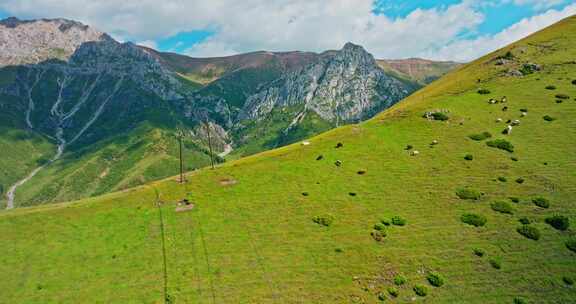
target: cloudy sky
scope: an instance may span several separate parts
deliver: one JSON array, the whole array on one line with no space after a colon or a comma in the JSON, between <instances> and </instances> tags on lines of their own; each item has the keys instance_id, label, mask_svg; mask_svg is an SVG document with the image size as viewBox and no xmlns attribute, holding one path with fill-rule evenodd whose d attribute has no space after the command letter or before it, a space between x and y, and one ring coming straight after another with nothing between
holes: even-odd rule
<instances>
[{"instance_id":1,"label":"cloudy sky","mask_svg":"<svg viewBox=\"0 0 576 304\"><path fill-rule=\"evenodd\" d=\"M337 0L122 0L0 0L0 17L15 16L22 19L63 17L80 21L109 33L118 40L131 41L165 51L177 52L198 57L219 56L259 50L280 51L294 50L315 51L340 48L347 40L362 45L378 58L396 58L419 57L441 60L468 61L523 37L568 16L576 14L576 1L570 0Z\"/></svg>"}]
</instances>

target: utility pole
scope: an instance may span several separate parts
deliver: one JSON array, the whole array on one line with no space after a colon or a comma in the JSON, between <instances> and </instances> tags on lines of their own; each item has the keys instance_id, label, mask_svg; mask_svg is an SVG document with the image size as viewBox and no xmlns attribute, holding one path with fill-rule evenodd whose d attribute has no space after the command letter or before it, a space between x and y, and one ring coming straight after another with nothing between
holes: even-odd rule
<instances>
[{"instance_id":1,"label":"utility pole","mask_svg":"<svg viewBox=\"0 0 576 304\"><path fill-rule=\"evenodd\" d=\"M179 129L177 132L177 136L179 144L179 155L180 175L180 183L184 183L184 179L183 170L184 172L183 163L182 142L183 136L184 138L184 134L183 130Z\"/></svg>"}]
</instances>

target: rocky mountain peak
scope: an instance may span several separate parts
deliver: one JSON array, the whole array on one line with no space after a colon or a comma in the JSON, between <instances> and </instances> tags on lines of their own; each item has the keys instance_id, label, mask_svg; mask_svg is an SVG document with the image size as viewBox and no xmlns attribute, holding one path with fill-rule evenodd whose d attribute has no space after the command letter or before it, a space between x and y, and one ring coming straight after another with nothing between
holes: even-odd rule
<instances>
[{"instance_id":1,"label":"rocky mountain peak","mask_svg":"<svg viewBox=\"0 0 576 304\"><path fill-rule=\"evenodd\" d=\"M57 59L67 61L80 45L86 42L93 41L111 40L109 36L93 28L78 22L65 19L53 19L21 20L15 17L10 17L0 21L0 66L28 64L34 64L51 59Z\"/></svg>"}]
</instances>

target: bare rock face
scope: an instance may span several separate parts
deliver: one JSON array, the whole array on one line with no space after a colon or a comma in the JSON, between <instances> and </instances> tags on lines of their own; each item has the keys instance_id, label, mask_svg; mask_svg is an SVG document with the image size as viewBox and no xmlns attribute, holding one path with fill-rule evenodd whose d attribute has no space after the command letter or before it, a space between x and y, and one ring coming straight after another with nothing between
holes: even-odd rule
<instances>
[{"instance_id":1,"label":"bare rock face","mask_svg":"<svg viewBox=\"0 0 576 304\"><path fill-rule=\"evenodd\" d=\"M0 21L0 62L0 66L30 64L35 64L50 59L68 60L77 48L82 44L89 41L101 41L110 38L105 34L90 27L77 22L63 19L46 19L30 21L22 21L14 17L11 17Z\"/></svg>"},{"instance_id":2,"label":"bare rock face","mask_svg":"<svg viewBox=\"0 0 576 304\"><path fill-rule=\"evenodd\" d=\"M325 120L349 122L365 119L390 106L408 95L410 91L406 85L384 73L378 66L373 57L360 46L348 42L341 50L325 52L318 61L308 65L277 80L258 93L248 98L245 106L240 116L240 120L251 119L260 119L270 113L276 107L288 107L303 104L305 109L314 112Z\"/></svg>"}]
</instances>

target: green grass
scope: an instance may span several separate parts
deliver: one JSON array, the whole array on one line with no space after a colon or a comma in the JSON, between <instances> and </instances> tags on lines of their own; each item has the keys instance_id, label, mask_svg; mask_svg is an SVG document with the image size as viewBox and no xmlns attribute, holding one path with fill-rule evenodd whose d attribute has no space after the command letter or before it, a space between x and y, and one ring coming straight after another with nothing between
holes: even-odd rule
<instances>
[{"instance_id":1,"label":"green grass","mask_svg":"<svg viewBox=\"0 0 576 304\"><path fill-rule=\"evenodd\" d=\"M72 303L85 301L162 303L165 283L169 297L177 303L376 303L401 273L408 283L398 287L397 303L407 303L425 288L427 296L416 299L432 303L513 303L515 297L531 303L571 303L576 296L576 289L567 287L560 278L576 272L576 237L573 230L559 231L545 223L545 218L558 213L575 220L574 195L576 191L576 135L576 103L555 104L554 94L544 88L548 83L574 97L576 89L570 82L576 70L576 65L563 63L572 61L576 38L576 18L572 18L532 37L462 67L421 90L368 122L339 128L310 139L310 146L296 144L220 165L215 170L205 169L189 173L183 186L171 178L124 191L75 202L0 212L0 294L7 303ZM495 122L496 116L512 120L520 107L531 111L509 137L514 144L514 162L509 153L470 140L467 136L482 129L497 135L504 125ZM519 47L522 60L541 64L544 70L521 78L498 77L505 67L492 65L491 59ZM510 197L522 198L514 207L516 216L529 216L540 235L537 242L517 233L518 219L491 211L490 203ZM387 237L377 243L371 236L374 224L398 214L409 220L407 226L387 226ZM490 90L494 96L508 96L508 113L496 112L485 100L493 95L478 95L479 86ZM463 213L484 214L488 225L472 228L459 222ZM422 113L435 109L450 109L450 120L443 123L422 119ZM483 194L474 203L457 198L455 189L472 188ZM440 273L445 280L441 288L432 288L425 277L431 272ZM175 212L176 201L188 198L196 205L192 211ZM331 214L335 219L328 228L312 222L313 217ZM552 202L547 209L536 207L530 199L544 196ZM497 182L497 176L524 177L523 184ZM404 148L408 143L421 153L412 157ZM558 119L551 124L540 118L547 113ZM472 163L461 159L467 152L475 155ZM481 258L472 253L480 247L486 255ZM433 138L441 144L428 148ZM166 258L166 278L164 274L163 252ZM339 141L345 145L340 149L333 148ZM156 208L156 192L162 205ZM333 166L336 160L342 160L341 167Z\"/></svg>"}]
</instances>

